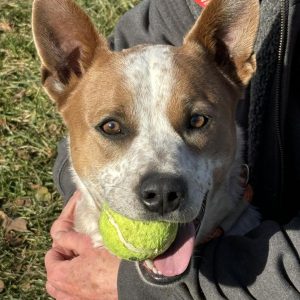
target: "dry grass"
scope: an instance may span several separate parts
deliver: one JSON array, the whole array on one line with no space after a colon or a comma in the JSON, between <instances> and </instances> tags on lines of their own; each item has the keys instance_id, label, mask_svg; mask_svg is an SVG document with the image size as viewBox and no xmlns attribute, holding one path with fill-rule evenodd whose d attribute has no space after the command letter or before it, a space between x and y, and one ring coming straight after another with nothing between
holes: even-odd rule
<instances>
[{"instance_id":1,"label":"dry grass","mask_svg":"<svg viewBox=\"0 0 300 300\"><path fill-rule=\"evenodd\" d=\"M39 72L39 63L32 40L30 20L32 0L13 1L1 0L0 5L0 147L0 210L12 218L23 217L28 223L29 232L24 233L12 232L5 234L4 230L0 229L0 286L2 281L6 287L0 294L0 299L50 299L46 294L44 286L45 282L44 255L51 243L48 232L53 221L61 210L62 202L53 185L52 178L52 167L56 154L56 146L58 141L64 134L65 130L53 104L49 100L41 88ZM120 15L130 8L138 0L80 0L79 2L93 19L103 34L109 34Z\"/></svg>"}]
</instances>

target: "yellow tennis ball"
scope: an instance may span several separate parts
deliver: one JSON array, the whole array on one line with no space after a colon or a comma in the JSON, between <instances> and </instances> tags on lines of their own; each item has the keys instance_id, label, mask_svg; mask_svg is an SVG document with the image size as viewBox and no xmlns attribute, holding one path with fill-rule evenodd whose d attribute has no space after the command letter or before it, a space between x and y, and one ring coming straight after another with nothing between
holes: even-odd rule
<instances>
[{"instance_id":1,"label":"yellow tennis ball","mask_svg":"<svg viewBox=\"0 0 300 300\"><path fill-rule=\"evenodd\" d=\"M139 221L130 219L114 211L105 203L101 212L99 222L99 227L105 247L111 252L122 259L129 260L142 261L148 259L152 259L165 252L170 247L176 236L178 228L178 224L174 223L158 221Z\"/></svg>"}]
</instances>

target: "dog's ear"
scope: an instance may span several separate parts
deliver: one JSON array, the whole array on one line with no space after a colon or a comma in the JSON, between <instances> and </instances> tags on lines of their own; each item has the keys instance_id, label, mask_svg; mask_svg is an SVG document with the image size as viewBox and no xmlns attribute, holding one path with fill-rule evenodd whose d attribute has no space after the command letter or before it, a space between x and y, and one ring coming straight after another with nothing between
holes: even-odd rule
<instances>
[{"instance_id":1,"label":"dog's ear","mask_svg":"<svg viewBox=\"0 0 300 300\"><path fill-rule=\"evenodd\" d=\"M55 100L59 108L63 105L68 96L72 91L92 63L96 54L101 52L105 53L109 52L107 44L104 38L99 35L88 16L71 0L35 0L33 4L33 9L32 20L34 41L40 58L42 63L42 82L46 90L52 99Z\"/></svg>"},{"instance_id":2,"label":"dog's ear","mask_svg":"<svg viewBox=\"0 0 300 300\"><path fill-rule=\"evenodd\" d=\"M259 20L259 0L211 0L208 5L203 11L195 24L185 38L184 44L193 43L200 44L210 53L217 64L227 76L236 83L244 85L248 83L256 69L256 61L253 49L257 32Z\"/></svg>"}]
</instances>

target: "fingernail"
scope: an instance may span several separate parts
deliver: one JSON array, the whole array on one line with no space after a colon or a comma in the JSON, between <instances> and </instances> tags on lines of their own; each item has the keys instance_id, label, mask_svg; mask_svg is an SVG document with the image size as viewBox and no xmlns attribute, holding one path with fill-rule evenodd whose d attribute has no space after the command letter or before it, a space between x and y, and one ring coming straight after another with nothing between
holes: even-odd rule
<instances>
[{"instance_id":1,"label":"fingernail","mask_svg":"<svg viewBox=\"0 0 300 300\"><path fill-rule=\"evenodd\" d=\"M60 231L56 233L55 233L53 237L54 240L56 240L60 239L63 233L65 233L65 231Z\"/></svg>"}]
</instances>

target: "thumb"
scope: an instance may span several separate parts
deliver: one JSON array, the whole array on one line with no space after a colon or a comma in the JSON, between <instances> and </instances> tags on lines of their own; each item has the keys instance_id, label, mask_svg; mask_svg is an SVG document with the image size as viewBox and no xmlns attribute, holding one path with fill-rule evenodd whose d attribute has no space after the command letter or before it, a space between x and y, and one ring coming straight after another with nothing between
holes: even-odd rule
<instances>
[{"instance_id":1,"label":"thumb","mask_svg":"<svg viewBox=\"0 0 300 300\"><path fill-rule=\"evenodd\" d=\"M63 218L66 219L71 218L73 219L74 212L76 205L76 204L81 198L81 194L79 190L77 190L72 196L69 200L65 207L63 209L61 213L59 218Z\"/></svg>"},{"instance_id":2,"label":"thumb","mask_svg":"<svg viewBox=\"0 0 300 300\"><path fill-rule=\"evenodd\" d=\"M73 230L74 224L73 219L74 221L74 214L77 202L80 200L81 195L79 191L76 191L67 204L64 208L57 220L56 219L51 228L50 233L53 239L55 239L57 234L60 232Z\"/></svg>"}]
</instances>

